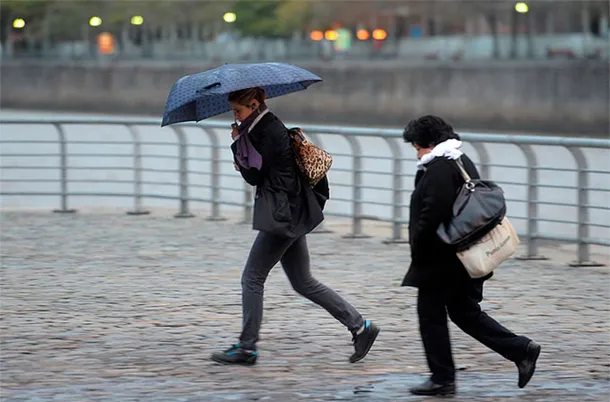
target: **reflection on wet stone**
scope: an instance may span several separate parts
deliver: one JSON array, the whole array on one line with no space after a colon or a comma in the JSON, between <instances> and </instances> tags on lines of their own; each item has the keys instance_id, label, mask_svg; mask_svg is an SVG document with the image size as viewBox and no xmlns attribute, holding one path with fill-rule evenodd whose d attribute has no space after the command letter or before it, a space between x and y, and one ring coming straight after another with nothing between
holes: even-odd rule
<instances>
[{"instance_id":1,"label":"reflection on wet stone","mask_svg":"<svg viewBox=\"0 0 610 402\"><path fill-rule=\"evenodd\" d=\"M316 234L309 237L314 275L334 288L380 325L383 330L369 357L350 366L351 336L328 313L295 294L280 268L274 269L269 278L265 294L266 307L260 345L260 364L253 368L217 366L208 360L210 353L235 341L241 325L240 286L241 270L255 234L247 226L226 222L210 222L199 217L182 221L158 214L133 219L122 214L90 211L68 216L39 212L5 212L2 217L1 244L2 262L0 298L1 401L275 401L424 401L408 394L408 386L425 379L427 369L418 332L415 304L415 290L396 286L408 265L408 246L383 244L379 239L342 239L339 234ZM540 342L543 347L537 374L525 390L518 390L516 368L451 325L455 359L459 369L457 401L598 401L609 400L608 269L568 268L564 262L548 261L506 263L487 286L483 306L505 325Z\"/></svg>"}]
</instances>

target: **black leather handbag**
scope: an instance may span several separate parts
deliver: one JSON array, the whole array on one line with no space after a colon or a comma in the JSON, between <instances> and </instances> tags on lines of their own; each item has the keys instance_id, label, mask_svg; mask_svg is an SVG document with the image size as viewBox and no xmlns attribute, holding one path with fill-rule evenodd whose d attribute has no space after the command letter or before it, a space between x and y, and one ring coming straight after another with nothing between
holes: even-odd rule
<instances>
[{"instance_id":1,"label":"black leather handbag","mask_svg":"<svg viewBox=\"0 0 610 402\"><path fill-rule=\"evenodd\" d=\"M299 179L300 192L291 197L285 192L271 188L266 180L257 187L253 210L253 229L289 238L298 238L309 233L323 221L324 217L320 200L320 195L316 195L313 188L305 183L303 179Z\"/></svg>"},{"instance_id":2,"label":"black leather handbag","mask_svg":"<svg viewBox=\"0 0 610 402\"><path fill-rule=\"evenodd\" d=\"M460 189L453 205L453 211L451 220L438 226L437 234L444 243L455 247L458 252L466 249L483 237L502 221L506 213L506 205L503 191L498 185L491 181L477 179L473 180L466 171L461 159L457 159L456 164L465 182Z\"/></svg>"}]
</instances>

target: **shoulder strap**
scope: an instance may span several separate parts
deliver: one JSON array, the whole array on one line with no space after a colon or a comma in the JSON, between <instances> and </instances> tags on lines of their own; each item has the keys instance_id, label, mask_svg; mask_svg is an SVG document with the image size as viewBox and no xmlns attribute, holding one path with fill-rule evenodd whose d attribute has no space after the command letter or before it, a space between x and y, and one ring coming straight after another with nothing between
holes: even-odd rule
<instances>
[{"instance_id":1,"label":"shoulder strap","mask_svg":"<svg viewBox=\"0 0 610 402\"><path fill-rule=\"evenodd\" d=\"M468 183L472 181L471 177L470 176L467 172L461 159L462 158L459 158L455 160L457 166L460 171L460 172L466 183Z\"/></svg>"}]
</instances>

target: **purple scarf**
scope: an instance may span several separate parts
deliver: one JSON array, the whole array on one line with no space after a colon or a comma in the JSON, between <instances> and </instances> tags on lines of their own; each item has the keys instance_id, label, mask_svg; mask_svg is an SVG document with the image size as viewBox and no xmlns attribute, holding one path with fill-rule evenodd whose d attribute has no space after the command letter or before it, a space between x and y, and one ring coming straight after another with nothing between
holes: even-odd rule
<instances>
[{"instance_id":1,"label":"purple scarf","mask_svg":"<svg viewBox=\"0 0 610 402\"><path fill-rule=\"evenodd\" d=\"M240 166L247 169L254 168L260 170L262 166L262 157L252 144L248 134L252 129L268 111L267 106L263 103L254 111L239 125L238 130L239 135L236 137L235 142L236 146L235 159Z\"/></svg>"}]
</instances>

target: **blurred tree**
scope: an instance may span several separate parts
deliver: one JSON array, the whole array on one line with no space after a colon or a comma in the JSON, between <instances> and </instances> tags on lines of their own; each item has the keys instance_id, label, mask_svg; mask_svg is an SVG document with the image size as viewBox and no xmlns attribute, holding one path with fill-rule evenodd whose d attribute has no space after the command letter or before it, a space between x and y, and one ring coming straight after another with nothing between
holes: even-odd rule
<instances>
[{"instance_id":1,"label":"blurred tree","mask_svg":"<svg viewBox=\"0 0 610 402\"><path fill-rule=\"evenodd\" d=\"M276 12L281 0L262 0L258 1L240 0L236 0L234 12L238 15L235 24L236 28L242 35L247 36L260 37L265 36L274 37L279 36Z\"/></svg>"},{"instance_id":2,"label":"blurred tree","mask_svg":"<svg viewBox=\"0 0 610 402\"><path fill-rule=\"evenodd\" d=\"M281 32L285 34L290 34L296 32L302 32L311 28L311 25L314 17L315 7L321 2L318 0L287 0L280 3L276 10L275 16Z\"/></svg>"},{"instance_id":3,"label":"blurred tree","mask_svg":"<svg viewBox=\"0 0 610 402\"><path fill-rule=\"evenodd\" d=\"M305 30L311 22L314 15L314 7L322 2L318 0L259 0L255 1L247 0L236 0L234 7L234 11L237 15L237 19L235 23L237 29L243 36L264 37L287 37L291 35L295 32L301 32Z\"/></svg>"}]
</instances>

